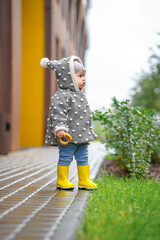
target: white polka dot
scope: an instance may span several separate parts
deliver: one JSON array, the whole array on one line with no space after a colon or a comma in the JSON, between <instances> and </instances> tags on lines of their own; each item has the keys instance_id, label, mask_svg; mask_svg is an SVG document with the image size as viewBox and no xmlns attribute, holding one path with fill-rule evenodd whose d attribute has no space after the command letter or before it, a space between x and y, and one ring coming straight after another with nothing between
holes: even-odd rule
<instances>
[{"instance_id":1,"label":"white polka dot","mask_svg":"<svg viewBox=\"0 0 160 240\"><path fill-rule=\"evenodd\" d=\"M61 85L60 83L60 87L63 87L62 83Z\"/></svg>"},{"instance_id":2,"label":"white polka dot","mask_svg":"<svg viewBox=\"0 0 160 240\"><path fill-rule=\"evenodd\" d=\"M49 139L52 137L48 136Z\"/></svg>"},{"instance_id":3,"label":"white polka dot","mask_svg":"<svg viewBox=\"0 0 160 240\"><path fill-rule=\"evenodd\" d=\"M59 99L59 97L56 97L56 99Z\"/></svg>"},{"instance_id":4,"label":"white polka dot","mask_svg":"<svg viewBox=\"0 0 160 240\"><path fill-rule=\"evenodd\" d=\"M75 101L76 100L72 100L73 104Z\"/></svg>"},{"instance_id":5,"label":"white polka dot","mask_svg":"<svg viewBox=\"0 0 160 240\"><path fill-rule=\"evenodd\" d=\"M81 108L81 105L78 105L79 108Z\"/></svg>"},{"instance_id":6,"label":"white polka dot","mask_svg":"<svg viewBox=\"0 0 160 240\"><path fill-rule=\"evenodd\" d=\"M80 116L81 121L83 118L83 116Z\"/></svg>"},{"instance_id":7,"label":"white polka dot","mask_svg":"<svg viewBox=\"0 0 160 240\"><path fill-rule=\"evenodd\" d=\"M73 83L69 84L72 86L73 86Z\"/></svg>"},{"instance_id":8,"label":"white polka dot","mask_svg":"<svg viewBox=\"0 0 160 240\"><path fill-rule=\"evenodd\" d=\"M92 135L90 134L92 133L88 132L89 135Z\"/></svg>"},{"instance_id":9,"label":"white polka dot","mask_svg":"<svg viewBox=\"0 0 160 240\"><path fill-rule=\"evenodd\" d=\"M77 115L77 112L75 112L75 115Z\"/></svg>"},{"instance_id":10,"label":"white polka dot","mask_svg":"<svg viewBox=\"0 0 160 240\"><path fill-rule=\"evenodd\" d=\"M87 137L86 140L87 141L88 141Z\"/></svg>"},{"instance_id":11,"label":"white polka dot","mask_svg":"<svg viewBox=\"0 0 160 240\"><path fill-rule=\"evenodd\" d=\"M92 118L92 115L89 116Z\"/></svg>"},{"instance_id":12,"label":"white polka dot","mask_svg":"<svg viewBox=\"0 0 160 240\"><path fill-rule=\"evenodd\" d=\"M77 141L73 142L76 144L77 144Z\"/></svg>"},{"instance_id":13,"label":"white polka dot","mask_svg":"<svg viewBox=\"0 0 160 240\"><path fill-rule=\"evenodd\" d=\"M54 69L53 65L52 67L51 65L51 69Z\"/></svg>"},{"instance_id":14,"label":"white polka dot","mask_svg":"<svg viewBox=\"0 0 160 240\"><path fill-rule=\"evenodd\" d=\"M63 124L63 122L59 122L62 124Z\"/></svg>"},{"instance_id":15,"label":"white polka dot","mask_svg":"<svg viewBox=\"0 0 160 240\"><path fill-rule=\"evenodd\" d=\"M90 126L90 129L92 129L92 126Z\"/></svg>"},{"instance_id":16,"label":"white polka dot","mask_svg":"<svg viewBox=\"0 0 160 240\"><path fill-rule=\"evenodd\" d=\"M63 113L64 112L60 112L61 116Z\"/></svg>"},{"instance_id":17,"label":"white polka dot","mask_svg":"<svg viewBox=\"0 0 160 240\"><path fill-rule=\"evenodd\" d=\"M66 81L68 79L64 78L63 77L63 81Z\"/></svg>"},{"instance_id":18,"label":"white polka dot","mask_svg":"<svg viewBox=\"0 0 160 240\"><path fill-rule=\"evenodd\" d=\"M53 114L50 115L53 116Z\"/></svg>"},{"instance_id":19,"label":"white polka dot","mask_svg":"<svg viewBox=\"0 0 160 240\"><path fill-rule=\"evenodd\" d=\"M87 121L87 124L89 124L89 121Z\"/></svg>"},{"instance_id":20,"label":"white polka dot","mask_svg":"<svg viewBox=\"0 0 160 240\"><path fill-rule=\"evenodd\" d=\"M82 137L81 133L80 135L79 133L79 137Z\"/></svg>"},{"instance_id":21,"label":"white polka dot","mask_svg":"<svg viewBox=\"0 0 160 240\"><path fill-rule=\"evenodd\" d=\"M63 105L63 102L60 102L60 105Z\"/></svg>"},{"instance_id":22,"label":"white polka dot","mask_svg":"<svg viewBox=\"0 0 160 240\"><path fill-rule=\"evenodd\" d=\"M63 71L65 68L63 65L62 67Z\"/></svg>"},{"instance_id":23,"label":"white polka dot","mask_svg":"<svg viewBox=\"0 0 160 240\"><path fill-rule=\"evenodd\" d=\"M72 121L74 119L71 118L68 120Z\"/></svg>"},{"instance_id":24,"label":"white polka dot","mask_svg":"<svg viewBox=\"0 0 160 240\"><path fill-rule=\"evenodd\" d=\"M75 97L78 95L74 94L74 98Z\"/></svg>"},{"instance_id":25,"label":"white polka dot","mask_svg":"<svg viewBox=\"0 0 160 240\"><path fill-rule=\"evenodd\" d=\"M79 124L80 123L76 123L77 127Z\"/></svg>"},{"instance_id":26,"label":"white polka dot","mask_svg":"<svg viewBox=\"0 0 160 240\"><path fill-rule=\"evenodd\" d=\"M54 109L56 109L55 105L53 108Z\"/></svg>"},{"instance_id":27,"label":"white polka dot","mask_svg":"<svg viewBox=\"0 0 160 240\"><path fill-rule=\"evenodd\" d=\"M72 131L73 132L75 132L74 128Z\"/></svg>"},{"instance_id":28,"label":"white polka dot","mask_svg":"<svg viewBox=\"0 0 160 240\"><path fill-rule=\"evenodd\" d=\"M67 93L63 92L63 96L64 95Z\"/></svg>"},{"instance_id":29,"label":"white polka dot","mask_svg":"<svg viewBox=\"0 0 160 240\"><path fill-rule=\"evenodd\" d=\"M54 68L55 73L56 72L56 68Z\"/></svg>"},{"instance_id":30,"label":"white polka dot","mask_svg":"<svg viewBox=\"0 0 160 240\"><path fill-rule=\"evenodd\" d=\"M81 102L83 102L83 98L81 98Z\"/></svg>"},{"instance_id":31,"label":"white polka dot","mask_svg":"<svg viewBox=\"0 0 160 240\"><path fill-rule=\"evenodd\" d=\"M57 79L57 82L59 82L59 79Z\"/></svg>"},{"instance_id":32,"label":"white polka dot","mask_svg":"<svg viewBox=\"0 0 160 240\"><path fill-rule=\"evenodd\" d=\"M85 129L87 128L83 128L83 131L87 130Z\"/></svg>"},{"instance_id":33,"label":"white polka dot","mask_svg":"<svg viewBox=\"0 0 160 240\"><path fill-rule=\"evenodd\" d=\"M58 73L58 76L61 76L61 73Z\"/></svg>"},{"instance_id":34,"label":"white polka dot","mask_svg":"<svg viewBox=\"0 0 160 240\"><path fill-rule=\"evenodd\" d=\"M72 73L68 72L68 76L69 75Z\"/></svg>"},{"instance_id":35,"label":"white polka dot","mask_svg":"<svg viewBox=\"0 0 160 240\"><path fill-rule=\"evenodd\" d=\"M84 110L85 113L88 111Z\"/></svg>"},{"instance_id":36,"label":"white polka dot","mask_svg":"<svg viewBox=\"0 0 160 240\"><path fill-rule=\"evenodd\" d=\"M67 112L66 108L65 110L64 108L64 112Z\"/></svg>"}]
</instances>

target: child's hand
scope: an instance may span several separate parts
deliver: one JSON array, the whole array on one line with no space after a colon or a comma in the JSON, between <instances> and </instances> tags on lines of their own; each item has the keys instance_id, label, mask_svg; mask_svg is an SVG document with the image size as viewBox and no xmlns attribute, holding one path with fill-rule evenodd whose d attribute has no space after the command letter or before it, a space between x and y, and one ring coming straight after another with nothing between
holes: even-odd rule
<instances>
[{"instance_id":1,"label":"child's hand","mask_svg":"<svg viewBox=\"0 0 160 240\"><path fill-rule=\"evenodd\" d=\"M57 133L57 137L60 138L65 137L65 131L63 130L59 130Z\"/></svg>"}]
</instances>

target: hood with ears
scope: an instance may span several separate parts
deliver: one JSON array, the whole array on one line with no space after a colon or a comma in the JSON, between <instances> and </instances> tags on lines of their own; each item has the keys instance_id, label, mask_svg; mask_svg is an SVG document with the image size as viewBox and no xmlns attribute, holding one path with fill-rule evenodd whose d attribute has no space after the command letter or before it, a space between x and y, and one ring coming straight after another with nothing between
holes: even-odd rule
<instances>
[{"instance_id":1,"label":"hood with ears","mask_svg":"<svg viewBox=\"0 0 160 240\"><path fill-rule=\"evenodd\" d=\"M74 69L74 64L73 66L74 61L76 61L82 64L83 64L80 58L76 56L69 56L71 57L64 58L58 61L56 60L51 61L53 60L48 61L46 65L50 68L54 70L56 74L57 80L58 85L60 89L69 89L72 91L80 91L78 85L77 81L76 80Z\"/></svg>"}]
</instances>

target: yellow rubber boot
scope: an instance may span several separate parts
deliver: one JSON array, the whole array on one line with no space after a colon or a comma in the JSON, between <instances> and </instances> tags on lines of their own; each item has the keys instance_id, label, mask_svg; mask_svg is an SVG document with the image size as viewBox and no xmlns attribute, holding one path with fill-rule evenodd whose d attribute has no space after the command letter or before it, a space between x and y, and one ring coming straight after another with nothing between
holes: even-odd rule
<instances>
[{"instance_id":1,"label":"yellow rubber boot","mask_svg":"<svg viewBox=\"0 0 160 240\"><path fill-rule=\"evenodd\" d=\"M57 168L57 189L67 190L71 190L74 189L74 184L73 184L70 182L69 182L68 178L69 166L64 166L58 165Z\"/></svg>"},{"instance_id":2,"label":"yellow rubber boot","mask_svg":"<svg viewBox=\"0 0 160 240\"><path fill-rule=\"evenodd\" d=\"M77 165L78 171L79 180L78 184L78 188L84 190L92 190L97 189L98 185L91 181L90 176L90 165L79 165L78 167Z\"/></svg>"}]
</instances>

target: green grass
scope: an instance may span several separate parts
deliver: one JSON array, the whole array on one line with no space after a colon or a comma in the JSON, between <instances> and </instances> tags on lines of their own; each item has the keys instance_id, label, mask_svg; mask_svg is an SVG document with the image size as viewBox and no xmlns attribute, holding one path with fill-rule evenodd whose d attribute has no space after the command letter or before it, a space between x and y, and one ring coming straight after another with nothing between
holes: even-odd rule
<instances>
[{"instance_id":1,"label":"green grass","mask_svg":"<svg viewBox=\"0 0 160 240\"><path fill-rule=\"evenodd\" d=\"M91 192L89 196L87 208L85 214L84 226L79 230L77 239L92 240L132 240L130 239L139 240L160 240L160 185L158 182L149 180L142 180L134 178L117 178L113 176L107 176L105 175L97 181L99 187L97 191Z\"/></svg>"}]
</instances>

